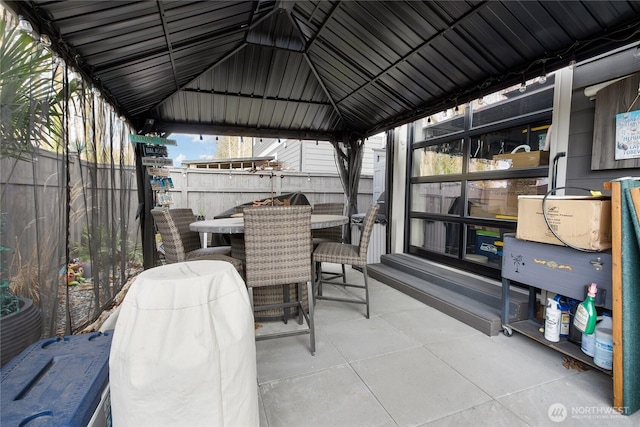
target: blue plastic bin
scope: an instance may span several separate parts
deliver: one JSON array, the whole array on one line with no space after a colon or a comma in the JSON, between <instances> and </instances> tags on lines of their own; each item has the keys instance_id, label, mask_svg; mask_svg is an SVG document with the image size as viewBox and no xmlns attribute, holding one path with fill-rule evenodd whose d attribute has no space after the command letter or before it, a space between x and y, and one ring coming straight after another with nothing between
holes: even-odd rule
<instances>
[{"instance_id":1,"label":"blue plastic bin","mask_svg":"<svg viewBox=\"0 0 640 427\"><path fill-rule=\"evenodd\" d=\"M496 233L477 229L475 239L475 253L481 255L486 256L490 262L494 262L501 263L502 251L503 248L499 233ZM500 242L497 245L496 242Z\"/></svg>"},{"instance_id":2,"label":"blue plastic bin","mask_svg":"<svg viewBox=\"0 0 640 427\"><path fill-rule=\"evenodd\" d=\"M104 333L94 333L41 340L31 345L1 368L0 399L0 425L5 426L35 425L60 427L65 426L83 427L88 424L100 401L102 393L108 383L108 365L110 348L112 339L112 330Z\"/></svg>"}]
</instances>

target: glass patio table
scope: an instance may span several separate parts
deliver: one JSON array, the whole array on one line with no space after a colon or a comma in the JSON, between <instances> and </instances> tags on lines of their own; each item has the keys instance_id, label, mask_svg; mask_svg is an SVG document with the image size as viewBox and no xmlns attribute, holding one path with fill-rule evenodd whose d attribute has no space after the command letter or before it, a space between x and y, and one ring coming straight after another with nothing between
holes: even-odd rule
<instances>
[{"instance_id":1,"label":"glass patio table","mask_svg":"<svg viewBox=\"0 0 640 427\"><path fill-rule=\"evenodd\" d=\"M237 245L239 240L233 235L240 235L244 234L244 221L243 217L239 216L238 217L224 218L200 221L197 221L190 224L190 230L202 233L210 233L231 234L232 256L234 251L234 240ZM349 220L347 216L337 215L311 214L311 229L318 229L339 226L347 224ZM207 239L203 239L203 246L206 247ZM241 238L243 240L241 236L236 236Z\"/></svg>"}]
</instances>

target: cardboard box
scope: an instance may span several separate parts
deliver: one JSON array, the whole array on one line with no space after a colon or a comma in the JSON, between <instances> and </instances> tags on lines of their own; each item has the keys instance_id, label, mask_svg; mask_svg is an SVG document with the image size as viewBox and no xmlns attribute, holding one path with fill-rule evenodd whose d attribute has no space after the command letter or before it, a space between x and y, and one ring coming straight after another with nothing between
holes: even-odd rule
<instances>
[{"instance_id":1,"label":"cardboard box","mask_svg":"<svg viewBox=\"0 0 640 427\"><path fill-rule=\"evenodd\" d=\"M518 195L543 194L547 193L547 184L537 185L541 183L536 179L519 179L515 180L504 180L505 187L483 188L480 198L477 202L477 209L473 211L479 213L481 209L490 215L482 215L496 218L496 215L509 216L517 217L518 213Z\"/></svg>"},{"instance_id":2,"label":"cardboard box","mask_svg":"<svg viewBox=\"0 0 640 427\"><path fill-rule=\"evenodd\" d=\"M560 238L570 245L581 249L599 251L611 248L611 202L609 197L601 196L597 197L585 196L549 196L545 203L546 214L549 224ZM518 196L518 218L516 236L519 239L565 246L549 229L545 220L542 209L543 196Z\"/></svg>"},{"instance_id":3,"label":"cardboard box","mask_svg":"<svg viewBox=\"0 0 640 427\"><path fill-rule=\"evenodd\" d=\"M511 160L511 168L522 168L540 166L549 164L549 151L531 151L529 152L522 152L494 155L493 160Z\"/></svg>"}]
</instances>

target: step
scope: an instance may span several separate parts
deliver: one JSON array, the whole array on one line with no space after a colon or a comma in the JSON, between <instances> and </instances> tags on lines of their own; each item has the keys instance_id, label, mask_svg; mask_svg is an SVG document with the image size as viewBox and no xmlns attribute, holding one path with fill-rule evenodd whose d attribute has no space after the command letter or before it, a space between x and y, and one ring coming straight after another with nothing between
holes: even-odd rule
<instances>
[{"instance_id":1,"label":"step","mask_svg":"<svg viewBox=\"0 0 640 427\"><path fill-rule=\"evenodd\" d=\"M449 267L429 262L407 254L383 255L380 263L367 265L367 271L369 276L423 302L456 319L490 336L496 335L502 330L501 317L501 286L486 279L463 273L452 271ZM517 291L512 291L513 296L510 301L510 316L513 320L527 318L527 294Z\"/></svg>"},{"instance_id":2,"label":"step","mask_svg":"<svg viewBox=\"0 0 640 427\"><path fill-rule=\"evenodd\" d=\"M495 308L502 309L502 287L500 282L447 266L407 254L389 254L381 257L381 263L413 275L421 279L464 295ZM528 304L528 297L526 293L513 287L510 291L510 302L514 302L509 311L510 317L514 320L521 320L527 318L528 314L526 306L520 311L522 304Z\"/></svg>"}]
</instances>

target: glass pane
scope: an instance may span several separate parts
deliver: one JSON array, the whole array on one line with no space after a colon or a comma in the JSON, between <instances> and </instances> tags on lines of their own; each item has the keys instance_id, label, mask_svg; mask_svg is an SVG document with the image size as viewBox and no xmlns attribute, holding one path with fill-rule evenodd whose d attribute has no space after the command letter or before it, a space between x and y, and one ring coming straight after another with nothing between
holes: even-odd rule
<instances>
[{"instance_id":1,"label":"glass pane","mask_svg":"<svg viewBox=\"0 0 640 427\"><path fill-rule=\"evenodd\" d=\"M505 233L512 232L512 230L498 228L484 227L478 227L470 226L468 236L468 241L465 259L469 261L490 265L501 268L503 244L502 237Z\"/></svg>"},{"instance_id":2,"label":"glass pane","mask_svg":"<svg viewBox=\"0 0 640 427\"><path fill-rule=\"evenodd\" d=\"M453 183L421 183L412 185L412 193L411 210L417 212L441 214L454 213L460 215L464 212L452 211L454 208L454 202L459 199L461 192L461 182Z\"/></svg>"},{"instance_id":3,"label":"glass pane","mask_svg":"<svg viewBox=\"0 0 640 427\"><path fill-rule=\"evenodd\" d=\"M411 221L410 244L413 246L421 247L427 250L439 253L451 255L457 257L458 253L459 232L461 225L454 223L413 218Z\"/></svg>"},{"instance_id":4,"label":"glass pane","mask_svg":"<svg viewBox=\"0 0 640 427\"><path fill-rule=\"evenodd\" d=\"M548 177L536 178L497 180L469 181L468 185L469 215L473 217L479 217L505 219L517 219L518 209L518 195L544 195L547 191Z\"/></svg>"},{"instance_id":5,"label":"glass pane","mask_svg":"<svg viewBox=\"0 0 640 427\"><path fill-rule=\"evenodd\" d=\"M417 120L414 127L415 131L414 138L415 142L427 140L452 134L464 130L464 116L467 105L459 105L456 112L455 108L449 109L433 115Z\"/></svg>"},{"instance_id":6,"label":"glass pane","mask_svg":"<svg viewBox=\"0 0 640 427\"><path fill-rule=\"evenodd\" d=\"M554 77L549 77L544 84L540 84L533 80L527 82L527 90L523 93L519 91L520 85L514 86L504 91L492 94L475 101L472 103L473 111L471 118L472 128L486 125L502 121L508 119L513 119L520 116L552 108L553 104L553 87ZM539 91L532 93L535 90Z\"/></svg>"},{"instance_id":7,"label":"glass pane","mask_svg":"<svg viewBox=\"0 0 640 427\"><path fill-rule=\"evenodd\" d=\"M463 157L463 142L461 138L460 140L437 144L413 150L413 176L415 177L454 174L462 173Z\"/></svg>"},{"instance_id":8,"label":"glass pane","mask_svg":"<svg viewBox=\"0 0 640 427\"><path fill-rule=\"evenodd\" d=\"M549 151L539 151L545 148L550 125L546 123L538 123L531 126L520 126L480 135L471 139L471 150L469 166L469 171L474 172L515 168L532 167L549 164Z\"/></svg>"}]
</instances>

